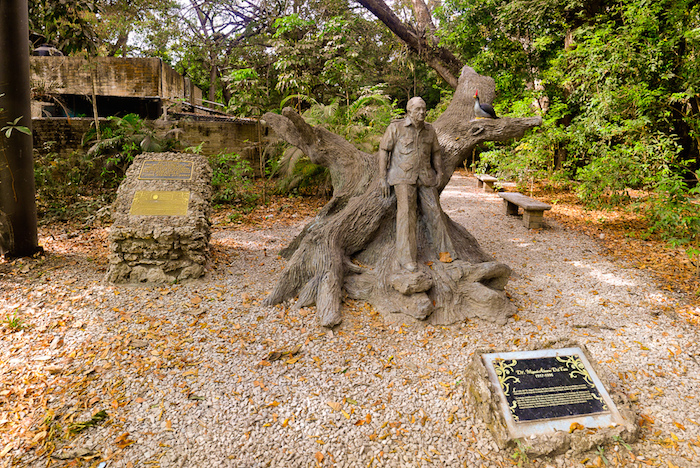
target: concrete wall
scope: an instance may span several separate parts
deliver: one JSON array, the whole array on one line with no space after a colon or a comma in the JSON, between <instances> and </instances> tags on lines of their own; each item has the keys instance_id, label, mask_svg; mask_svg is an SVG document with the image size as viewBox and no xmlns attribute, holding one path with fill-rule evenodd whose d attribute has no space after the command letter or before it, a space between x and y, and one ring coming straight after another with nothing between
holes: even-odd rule
<instances>
[{"instance_id":1,"label":"concrete wall","mask_svg":"<svg viewBox=\"0 0 700 468\"><path fill-rule=\"evenodd\" d=\"M192 121L183 120L175 122L167 122L157 121L156 125L159 133L163 133L174 126L181 130L179 139L190 145L196 145L204 141L202 149L204 154L215 154L221 151L239 152L243 149L254 145L259 140L257 123L252 120L244 120L232 122L212 121ZM262 137L266 138L263 132Z\"/></svg>"},{"instance_id":2,"label":"concrete wall","mask_svg":"<svg viewBox=\"0 0 700 468\"><path fill-rule=\"evenodd\" d=\"M83 58L63 56L57 57L42 57L32 56L30 59L31 79L33 86L54 94L75 95L92 95L92 66L96 67L95 82L97 96L134 97L140 98L149 97L156 97L166 100L184 98L195 104L202 105L202 93L190 80L183 77L159 58L132 58L98 57L89 62Z\"/></svg>"},{"instance_id":3,"label":"concrete wall","mask_svg":"<svg viewBox=\"0 0 700 468\"><path fill-rule=\"evenodd\" d=\"M266 134L266 129L260 128L255 120L224 121L160 121L150 122L158 136L162 136L174 128L181 130L176 132L179 140L186 146L195 146L204 141L201 153L207 156L224 152L235 152L240 154L249 161L259 176L259 140L264 148L273 136ZM47 142L51 142L51 151L64 155L69 155L72 151L88 149L80 146L84 134L90 129L93 119L89 118L32 118L34 148L41 152ZM100 119L102 126L107 125L106 119Z\"/></svg>"},{"instance_id":4,"label":"concrete wall","mask_svg":"<svg viewBox=\"0 0 700 468\"><path fill-rule=\"evenodd\" d=\"M108 96L133 97L160 96L161 89L161 60L157 58L147 58L129 59L110 57L96 57L90 64L87 60L77 57L33 57L30 60L31 80L34 87L38 84L45 89L55 94L69 94L92 95L92 66L96 67L95 83L97 95ZM181 93L184 98L184 84Z\"/></svg>"},{"instance_id":5,"label":"concrete wall","mask_svg":"<svg viewBox=\"0 0 700 468\"><path fill-rule=\"evenodd\" d=\"M32 124L33 140L34 150L45 152L45 148L52 152L56 152L62 155L68 155L73 151L81 149L81 142L84 134L90 129L93 119L81 118L32 118ZM106 125L106 119L100 119L101 125Z\"/></svg>"}]
</instances>

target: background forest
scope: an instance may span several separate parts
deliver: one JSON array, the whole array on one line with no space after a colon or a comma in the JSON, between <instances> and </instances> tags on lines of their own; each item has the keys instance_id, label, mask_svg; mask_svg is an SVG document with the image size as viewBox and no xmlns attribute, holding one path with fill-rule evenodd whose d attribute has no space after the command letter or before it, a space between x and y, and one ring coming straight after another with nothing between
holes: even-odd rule
<instances>
[{"instance_id":1,"label":"background forest","mask_svg":"<svg viewBox=\"0 0 700 468\"><path fill-rule=\"evenodd\" d=\"M301 1L269 0L30 0L30 29L66 54L160 57L204 90L207 99L234 115L255 116L293 105L316 124L320 123L369 150L411 96L422 95L435 116L448 104L462 64L496 80L497 96L494 105L499 115L516 117L541 114L545 124L516 143L487 145L471 160L474 169L513 179L525 186L544 181L551 186L575 191L584 203L594 207L623 206L641 211L647 222L645 235L658 235L684 248L696 265L700 256L699 152L700 144L700 3L689 0L445 0L439 1L323 0Z\"/></svg>"}]
</instances>

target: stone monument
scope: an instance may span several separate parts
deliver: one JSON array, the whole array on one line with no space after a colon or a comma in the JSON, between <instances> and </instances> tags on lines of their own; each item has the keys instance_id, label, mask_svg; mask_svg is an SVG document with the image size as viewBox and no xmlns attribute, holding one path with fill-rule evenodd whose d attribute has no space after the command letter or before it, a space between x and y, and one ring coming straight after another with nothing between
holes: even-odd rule
<instances>
[{"instance_id":1,"label":"stone monument","mask_svg":"<svg viewBox=\"0 0 700 468\"><path fill-rule=\"evenodd\" d=\"M636 418L627 399L622 394L610 393L596 371L589 352L584 346L569 340L561 340L538 349L504 352L478 351L474 354L465 378L471 403L489 428L501 449L517 443L530 456L557 455L570 450L577 453L584 452L617 440L632 442L637 436Z\"/></svg>"},{"instance_id":2,"label":"stone monument","mask_svg":"<svg viewBox=\"0 0 700 468\"><path fill-rule=\"evenodd\" d=\"M263 118L279 137L303 151L314 163L328 168L333 184L333 197L281 254L289 261L264 304L272 305L296 298L295 307L316 305L318 321L322 326L332 327L341 322L343 297L370 302L389 324L420 320L435 325L445 325L475 318L503 324L515 311L504 290L511 272L510 267L497 261L480 247L476 239L439 208L439 195L454 172L482 142L520 138L529 129L541 124L541 117L485 119L474 119L474 95L477 87L483 102L491 102L495 94L495 81L465 66L450 106L432 124L424 124L425 111L421 100L413 100L408 110L408 119L391 125L396 135L384 138L379 154L364 153L343 138L319 126L311 126L291 108L284 108L281 114L266 113ZM408 155L419 140L422 148ZM411 131L420 133L409 143ZM416 162L418 171L408 167ZM401 223L411 226L404 230ZM403 244L409 245L404 253Z\"/></svg>"},{"instance_id":3,"label":"stone monument","mask_svg":"<svg viewBox=\"0 0 700 468\"><path fill-rule=\"evenodd\" d=\"M144 153L135 158L117 192L117 198L112 207L113 224L109 237L111 254L107 280L116 283L171 283L202 277L209 255L211 198L212 194L211 180L212 172L205 157L200 155L179 153Z\"/></svg>"}]
</instances>

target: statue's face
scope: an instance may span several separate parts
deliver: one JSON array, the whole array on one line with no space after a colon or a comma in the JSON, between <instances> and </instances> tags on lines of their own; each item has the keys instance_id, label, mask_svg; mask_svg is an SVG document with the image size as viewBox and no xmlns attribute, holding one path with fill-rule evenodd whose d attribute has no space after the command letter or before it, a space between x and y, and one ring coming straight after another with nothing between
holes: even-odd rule
<instances>
[{"instance_id":1,"label":"statue's face","mask_svg":"<svg viewBox=\"0 0 700 468\"><path fill-rule=\"evenodd\" d=\"M424 102L418 102L413 105L407 109L407 113L412 122L418 125L422 125L424 123L426 115L426 106Z\"/></svg>"}]
</instances>

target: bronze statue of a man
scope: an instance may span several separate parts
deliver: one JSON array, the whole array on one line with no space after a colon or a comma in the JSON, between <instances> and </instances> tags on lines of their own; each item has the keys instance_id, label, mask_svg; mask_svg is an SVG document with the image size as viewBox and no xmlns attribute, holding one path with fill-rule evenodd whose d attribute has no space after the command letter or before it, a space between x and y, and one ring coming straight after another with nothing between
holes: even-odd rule
<instances>
[{"instance_id":1,"label":"bronze statue of a man","mask_svg":"<svg viewBox=\"0 0 700 468\"><path fill-rule=\"evenodd\" d=\"M447 231L446 219L440 205L437 187L443 177L442 152L434 128L425 122L426 104L422 98L414 97L406 104L407 117L391 123L381 140L379 154L379 173L382 195L386 197L390 196L390 186L394 187L397 200L396 229L396 254L401 267L412 272L418 270L416 230L419 210L424 218L430 241L443 262L447 258L456 259L456 252ZM449 258L443 253L450 253Z\"/></svg>"}]
</instances>

